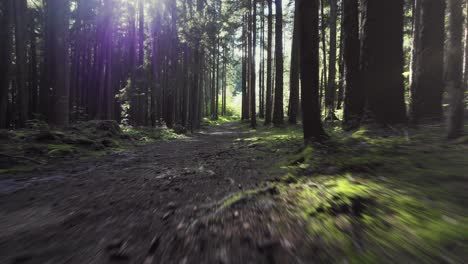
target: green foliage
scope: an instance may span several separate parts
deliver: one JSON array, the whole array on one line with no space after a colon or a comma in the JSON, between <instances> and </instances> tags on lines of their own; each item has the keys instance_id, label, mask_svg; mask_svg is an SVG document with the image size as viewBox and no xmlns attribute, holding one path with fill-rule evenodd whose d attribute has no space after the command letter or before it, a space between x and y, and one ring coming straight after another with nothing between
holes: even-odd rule
<instances>
[{"instance_id":1,"label":"green foliage","mask_svg":"<svg viewBox=\"0 0 468 264\"><path fill-rule=\"evenodd\" d=\"M237 116L220 116L217 120L213 120L209 118L203 118L202 122L202 126L216 126L227 123L237 122L239 119L239 117Z\"/></svg>"},{"instance_id":2,"label":"green foliage","mask_svg":"<svg viewBox=\"0 0 468 264\"><path fill-rule=\"evenodd\" d=\"M165 128L136 128L129 126L123 126L122 131L127 135L141 143L149 143L161 140L170 140L185 137L176 133L172 130Z\"/></svg>"},{"instance_id":3,"label":"green foliage","mask_svg":"<svg viewBox=\"0 0 468 264\"><path fill-rule=\"evenodd\" d=\"M1 173L14 173L27 171L31 171L42 163L56 162L62 160L67 160L77 158L84 160L108 154L116 151L120 151L138 144L145 144L163 140L171 140L184 137L167 128L135 128L127 126L120 127L115 121L96 121L80 122L67 129L59 130L52 130L44 123L40 121L30 121L28 129L9 131L1 131L0 136L1 144L0 153L7 155L6 162L0 160L2 167Z\"/></svg>"},{"instance_id":4,"label":"green foliage","mask_svg":"<svg viewBox=\"0 0 468 264\"><path fill-rule=\"evenodd\" d=\"M47 145L48 152L47 155L53 158L56 157L62 157L70 155L76 152L77 151L76 148L70 145L66 144L51 144Z\"/></svg>"},{"instance_id":5,"label":"green foliage","mask_svg":"<svg viewBox=\"0 0 468 264\"><path fill-rule=\"evenodd\" d=\"M443 137L443 126L428 126L418 129L383 130L371 127L365 127L351 133L331 128L329 132L334 137L328 142L307 147L297 152L293 143L301 141L300 131L294 133L287 129L274 129L269 133L260 129L258 134L244 140L273 152L279 151L287 158L273 170L282 170L286 174L275 184L281 195L275 199L275 205L282 214L280 226L296 223L304 227L303 241L307 241L307 248L318 248L316 258L325 262L374 263L408 263L416 261L427 263L462 263L468 251L468 211L464 205L468 197L466 193L466 172L468 168L468 150L465 140L447 142ZM291 227L279 229L285 237L291 236Z\"/></svg>"}]
</instances>

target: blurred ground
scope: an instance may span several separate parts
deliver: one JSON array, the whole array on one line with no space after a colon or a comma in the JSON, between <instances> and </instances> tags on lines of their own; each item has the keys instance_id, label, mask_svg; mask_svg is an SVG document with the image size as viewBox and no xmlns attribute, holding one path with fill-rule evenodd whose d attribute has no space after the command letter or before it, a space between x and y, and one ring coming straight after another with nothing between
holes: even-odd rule
<instances>
[{"instance_id":1,"label":"blurred ground","mask_svg":"<svg viewBox=\"0 0 468 264\"><path fill-rule=\"evenodd\" d=\"M302 148L300 127L278 129L261 128L257 131L249 131L242 124L231 123L209 128L191 137L168 141L157 142L85 161L68 161L33 172L3 173L0 180L0 263L300 263L465 263L468 258L468 211L466 207L468 180L468 138L450 142L443 139L443 127L429 126L418 129L403 129L383 130L366 128L350 133L330 128L331 142Z\"/></svg>"},{"instance_id":2,"label":"blurred ground","mask_svg":"<svg viewBox=\"0 0 468 264\"><path fill-rule=\"evenodd\" d=\"M176 231L189 224L228 194L251 188L256 188L257 184L275 176L267 173L269 167L277 161L278 155L254 149L246 142L236 141L236 139L249 136L250 132L243 132L236 124L226 124L210 128L191 137L176 140L162 141L86 161L65 161L60 165L30 172L3 173L0 179L0 263L142 263L156 246L162 248L169 244Z\"/></svg>"}]
</instances>

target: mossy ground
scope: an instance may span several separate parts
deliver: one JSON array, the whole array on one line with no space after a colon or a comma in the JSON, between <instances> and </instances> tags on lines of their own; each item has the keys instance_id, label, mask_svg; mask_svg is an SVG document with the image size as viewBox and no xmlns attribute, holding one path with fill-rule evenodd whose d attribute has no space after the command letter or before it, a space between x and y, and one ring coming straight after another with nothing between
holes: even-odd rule
<instances>
[{"instance_id":1,"label":"mossy ground","mask_svg":"<svg viewBox=\"0 0 468 264\"><path fill-rule=\"evenodd\" d=\"M240 119L238 118L240 117L233 115L235 116L219 116L217 120L214 120L210 118L203 118L202 123L202 127L215 126L216 126L227 123L235 122Z\"/></svg>"},{"instance_id":2,"label":"mossy ground","mask_svg":"<svg viewBox=\"0 0 468 264\"><path fill-rule=\"evenodd\" d=\"M57 129L49 128L46 123L38 122L33 122L28 129L12 130L2 130L0 134L0 174L28 172L49 164L53 164L61 161L74 159L85 160L114 152L118 152L138 145L142 145L152 143L156 141L177 139L185 136L175 133L175 130L164 128L137 128L125 126L119 126L116 122L110 121L91 121L76 124L66 129Z\"/></svg>"},{"instance_id":3,"label":"mossy ground","mask_svg":"<svg viewBox=\"0 0 468 264\"><path fill-rule=\"evenodd\" d=\"M353 263L407 263L411 262L426 263L462 263L468 259L468 210L465 205L468 195L468 144L462 139L448 142L444 137L444 129L436 124L413 129L403 128L388 130L367 127L353 132L345 132L338 128L328 128L328 133L332 135L331 140L325 143L302 148L301 130L297 127L278 129L261 128L254 137L242 139L253 143L252 147L263 148L284 154L284 163L273 166L272 170L283 170L285 176L273 184L280 193L275 203L285 228L278 224L279 232L286 237L294 233L291 223L301 223L302 230L296 230L295 234L303 234L302 241L308 241L297 250L307 252L314 248L321 248L313 255L316 260L336 262L347 261ZM246 197L241 194L229 198L225 203L232 204ZM256 192L248 191L245 196L251 197Z\"/></svg>"}]
</instances>

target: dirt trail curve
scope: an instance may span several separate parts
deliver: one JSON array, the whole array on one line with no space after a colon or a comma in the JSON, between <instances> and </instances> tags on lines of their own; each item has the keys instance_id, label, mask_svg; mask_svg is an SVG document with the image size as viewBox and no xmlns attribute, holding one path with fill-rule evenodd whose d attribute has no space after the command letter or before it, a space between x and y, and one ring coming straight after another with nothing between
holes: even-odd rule
<instances>
[{"instance_id":1,"label":"dirt trail curve","mask_svg":"<svg viewBox=\"0 0 468 264\"><path fill-rule=\"evenodd\" d=\"M0 263L30 264L35 263L157 263L158 248L166 248L172 234L206 212L215 202L232 193L251 188L278 175L268 174L267 169L280 157L251 147L248 142L235 139L249 137L249 132L244 132L235 124L225 124L199 133L193 137L173 141L159 142L119 154L102 157L90 162L79 162L37 174L13 175L11 180L2 176L0 192ZM148 258L148 252L156 257L152 260ZM26 179L22 181L12 180L13 177Z\"/></svg>"}]
</instances>

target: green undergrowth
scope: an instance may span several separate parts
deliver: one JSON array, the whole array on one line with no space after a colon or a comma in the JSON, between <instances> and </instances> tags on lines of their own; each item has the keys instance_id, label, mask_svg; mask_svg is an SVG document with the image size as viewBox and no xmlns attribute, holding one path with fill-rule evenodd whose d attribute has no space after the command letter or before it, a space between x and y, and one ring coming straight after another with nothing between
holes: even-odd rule
<instances>
[{"instance_id":1,"label":"green undergrowth","mask_svg":"<svg viewBox=\"0 0 468 264\"><path fill-rule=\"evenodd\" d=\"M161 141L172 140L185 137L184 135L175 133L175 131L170 129L164 128L142 128L126 127L122 127L123 133L134 139L138 142L143 144L157 141Z\"/></svg>"},{"instance_id":2,"label":"green undergrowth","mask_svg":"<svg viewBox=\"0 0 468 264\"><path fill-rule=\"evenodd\" d=\"M224 124L233 122L237 122L239 119L239 117L237 116L219 116L217 120L216 120L209 118L203 118L202 121L202 127L216 126Z\"/></svg>"},{"instance_id":3,"label":"green undergrowth","mask_svg":"<svg viewBox=\"0 0 468 264\"><path fill-rule=\"evenodd\" d=\"M280 128L260 126L254 130L250 129L248 124L244 124L244 130L245 129L253 133L251 136L236 139L235 142L244 142L249 143L249 147L262 149L269 152L273 152L281 154L288 154L292 151L296 151L300 149L302 145L302 128L299 126L291 126Z\"/></svg>"},{"instance_id":4,"label":"green undergrowth","mask_svg":"<svg viewBox=\"0 0 468 264\"><path fill-rule=\"evenodd\" d=\"M295 127L269 130L260 130L253 136L244 140L284 155L284 161L274 167L285 175L272 184L281 191L275 205L283 211L283 222L304 223L303 241L308 241L305 251L319 248L315 257L321 261L360 263L462 263L468 259L468 211L465 205L468 195L468 142L464 137L455 141L447 141L444 137L444 129L440 126L422 126L418 129L396 128L391 130L365 127L353 132L345 132L338 128L328 128L328 133L332 135L330 141L297 150L297 143L301 141L300 129ZM231 204L247 197L252 197L252 191L229 198L224 204ZM282 231L286 237L291 230L287 228Z\"/></svg>"},{"instance_id":5,"label":"green undergrowth","mask_svg":"<svg viewBox=\"0 0 468 264\"><path fill-rule=\"evenodd\" d=\"M401 261L410 262L416 261L426 263L460 263L468 249L466 239L468 235L468 218L460 213L461 208L455 204L445 203L429 199L422 193L414 192L393 184L384 183L364 178L348 176L329 176L315 177L313 182L302 179L298 182L284 191L283 196L287 202L285 206L290 213L290 218L297 218L304 222L306 227L305 234L314 243L320 237L320 242L324 244L321 255L323 259L333 259L337 262L344 259L354 263L367 263ZM391 261L382 259L387 256L391 257Z\"/></svg>"},{"instance_id":6,"label":"green undergrowth","mask_svg":"<svg viewBox=\"0 0 468 264\"><path fill-rule=\"evenodd\" d=\"M147 144L157 141L171 140L183 137L183 135L176 133L176 129L158 128L137 128L126 126L120 126L114 121L95 121L81 122L64 129L51 128L45 123L38 121L30 121L28 129L10 130L0 130L0 174L27 172L59 161L76 160L85 160L120 151L139 145Z\"/></svg>"}]
</instances>

